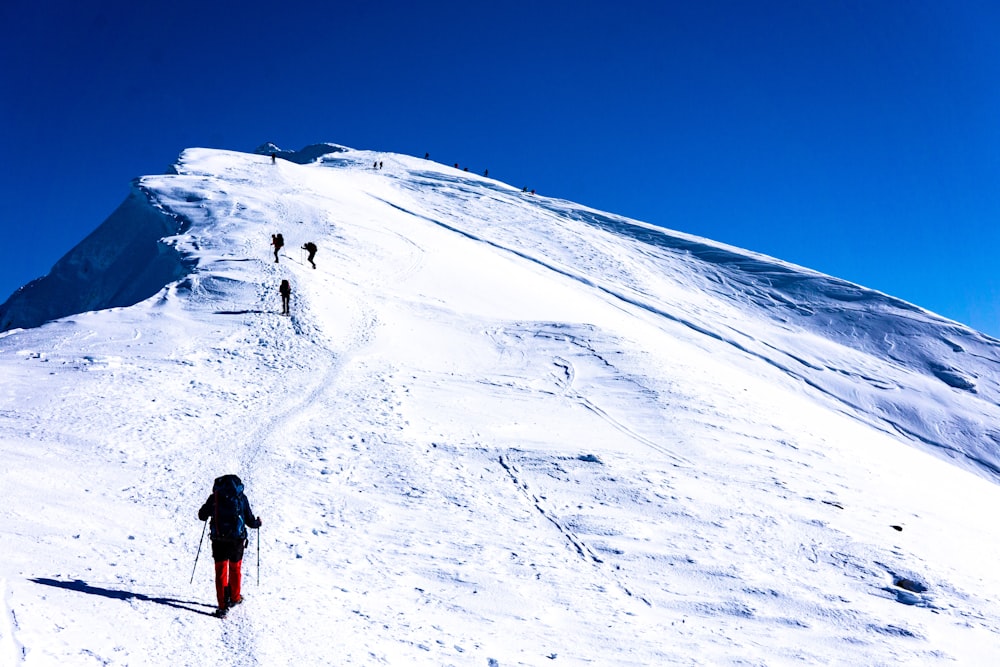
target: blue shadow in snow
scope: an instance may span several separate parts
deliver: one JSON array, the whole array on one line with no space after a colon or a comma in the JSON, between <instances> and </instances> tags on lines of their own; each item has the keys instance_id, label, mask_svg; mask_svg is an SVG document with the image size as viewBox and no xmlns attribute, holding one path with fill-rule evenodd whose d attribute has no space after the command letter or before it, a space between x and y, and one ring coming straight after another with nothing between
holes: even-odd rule
<instances>
[{"instance_id":1,"label":"blue shadow in snow","mask_svg":"<svg viewBox=\"0 0 1000 667\"><path fill-rule=\"evenodd\" d=\"M273 311L254 310L252 309L248 309L246 310L220 310L214 311L214 314L227 315L234 315L257 314L265 314Z\"/></svg>"},{"instance_id":2,"label":"blue shadow in snow","mask_svg":"<svg viewBox=\"0 0 1000 667\"><path fill-rule=\"evenodd\" d=\"M103 588L91 585L81 580L65 581L47 578L32 578L31 581L39 584L117 600L136 600L154 603L203 615L212 616L212 612L200 610L196 607L205 607L214 610L214 605L163 597L155 597L133 592Z\"/></svg>"}]
</instances>

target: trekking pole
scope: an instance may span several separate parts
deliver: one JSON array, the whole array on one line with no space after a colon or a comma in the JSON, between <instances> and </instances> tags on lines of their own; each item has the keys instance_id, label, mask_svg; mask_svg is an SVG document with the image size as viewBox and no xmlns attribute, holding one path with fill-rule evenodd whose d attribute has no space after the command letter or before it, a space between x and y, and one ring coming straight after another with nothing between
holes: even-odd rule
<instances>
[{"instance_id":1,"label":"trekking pole","mask_svg":"<svg viewBox=\"0 0 1000 667\"><path fill-rule=\"evenodd\" d=\"M260 582L260 528L258 527L257 552L257 584L259 588Z\"/></svg>"},{"instance_id":2,"label":"trekking pole","mask_svg":"<svg viewBox=\"0 0 1000 667\"><path fill-rule=\"evenodd\" d=\"M206 530L207 526L207 518L203 524L203 531L200 539L192 572L191 579L189 583L193 583L193 580L198 560L200 556L200 552Z\"/></svg>"}]
</instances>

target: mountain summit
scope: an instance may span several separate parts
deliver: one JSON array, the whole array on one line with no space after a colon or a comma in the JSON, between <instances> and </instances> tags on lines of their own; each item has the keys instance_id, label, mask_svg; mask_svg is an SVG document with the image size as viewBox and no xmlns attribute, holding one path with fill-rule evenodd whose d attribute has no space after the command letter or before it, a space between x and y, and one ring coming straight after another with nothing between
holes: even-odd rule
<instances>
[{"instance_id":1,"label":"mountain summit","mask_svg":"<svg viewBox=\"0 0 1000 667\"><path fill-rule=\"evenodd\" d=\"M1 574L0 652L28 665L87 658L111 664L618 664L971 664L993 654L1000 634L1000 581L984 548L1000 537L991 515L1000 497L1000 342L890 296L769 257L522 190L424 159L321 143L291 152L267 143L251 153L189 148L168 174L138 178L123 205L54 267L0 305L1 431L7 509L0 511L0 536L10 557ZM216 475L239 473L265 523L247 554L246 602L221 624L203 618L211 594L208 564L188 586L201 528L194 516ZM291 284L290 315L281 315L281 281ZM317 245L313 268L305 244Z\"/></svg>"}]
</instances>

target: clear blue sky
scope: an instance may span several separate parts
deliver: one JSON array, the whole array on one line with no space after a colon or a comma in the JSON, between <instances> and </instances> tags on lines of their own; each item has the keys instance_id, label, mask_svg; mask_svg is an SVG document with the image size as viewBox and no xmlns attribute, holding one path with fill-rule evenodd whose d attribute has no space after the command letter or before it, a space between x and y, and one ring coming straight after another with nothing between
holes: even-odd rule
<instances>
[{"instance_id":1,"label":"clear blue sky","mask_svg":"<svg viewBox=\"0 0 1000 667\"><path fill-rule=\"evenodd\" d=\"M1000 3L974 0L757 0L461 2L258 2L90 2L6 0L0 4L0 126L7 152L0 171L5 260L0 267L0 302L16 288L41 274L115 210L135 176L163 172L182 149L196 145L249 151L267 140L292 149L325 140L360 148L408 153L469 167L519 186L764 253L878 289L1000 337L1000 282L994 270L1000 206Z\"/></svg>"}]
</instances>

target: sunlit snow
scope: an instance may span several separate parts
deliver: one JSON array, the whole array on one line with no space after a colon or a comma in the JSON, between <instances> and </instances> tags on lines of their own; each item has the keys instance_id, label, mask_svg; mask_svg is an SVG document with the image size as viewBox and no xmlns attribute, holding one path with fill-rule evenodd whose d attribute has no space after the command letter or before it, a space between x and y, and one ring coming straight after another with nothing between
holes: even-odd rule
<instances>
[{"instance_id":1,"label":"sunlit snow","mask_svg":"<svg viewBox=\"0 0 1000 667\"><path fill-rule=\"evenodd\" d=\"M0 594L0 665L878 665L991 664L1000 649L1000 576L996 568L1000 498L1000 342L887 295L757 254L549 198L423 159L320 144L296 153L263 146L259 154L189 148L170 174L139 178L124 205L51 270L0 307ZM244 563L246 604L215 620L211 556L196 514L217 475L240 474L263 527L252 535ZM291 317L281 316L278 284L287 277L293 286ZM277 264L268 243L278 231L287 241ZM320 246L313 270L300 247L309 240Z\"/></svg>"}]
</instances>

